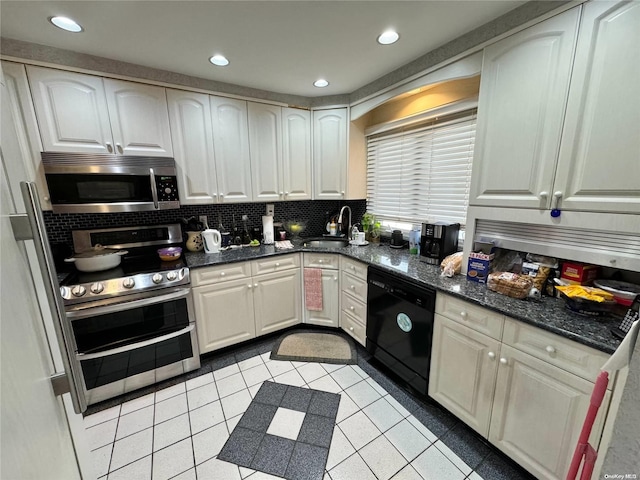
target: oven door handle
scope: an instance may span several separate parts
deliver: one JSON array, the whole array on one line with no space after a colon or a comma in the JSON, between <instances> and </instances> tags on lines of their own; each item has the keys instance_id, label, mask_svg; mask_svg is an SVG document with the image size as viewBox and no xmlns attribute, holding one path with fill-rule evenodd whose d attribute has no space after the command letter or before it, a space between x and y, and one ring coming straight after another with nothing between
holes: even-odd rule
<instances>
[{"instance_id":1,"label":"oven door handle","mask_svg":"<svg viewBox=\"0 0 640 480\"><path fill-rule=\"evenodd\" d=\"M195 324L190 324L188 327L162 336L112 349L101 352L85 354L86 353L77 353L76 357L79 361L95 359L113 355L145 347L165 341L191 332L195 329Z\"/></svg>"},{"instance_id":2,"label":"oven door handle","mask_svg":"<svg viewBox=\"0 0 640 480\"><path fill-rule=\"evenodd\" d=\"M113 304L100 307L93 307L75 311L69 311L65 314L70 321L106 314L124 311L159 303L175 300L187 297L190 293L190 289L180 289L171 293L159 296L152 296L127 302Z\"/></svg>"}]
</instances>

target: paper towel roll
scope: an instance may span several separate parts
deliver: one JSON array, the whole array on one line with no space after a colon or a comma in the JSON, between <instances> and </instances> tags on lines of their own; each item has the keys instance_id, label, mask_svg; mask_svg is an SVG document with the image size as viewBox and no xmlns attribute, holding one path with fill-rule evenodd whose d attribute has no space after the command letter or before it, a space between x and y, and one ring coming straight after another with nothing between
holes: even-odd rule
<instances>
[{"instance_id":1,"label":"paper towel roll","mask_svg":"<svg viewBox=\"0 0 640 480\"><path fill-rule=\"evenodd\" d=\"M263 232L263 244L274 244L274 235L273 216L269 215L264 215L266 216L262 216Z\"/></svg>"}]
</instances>

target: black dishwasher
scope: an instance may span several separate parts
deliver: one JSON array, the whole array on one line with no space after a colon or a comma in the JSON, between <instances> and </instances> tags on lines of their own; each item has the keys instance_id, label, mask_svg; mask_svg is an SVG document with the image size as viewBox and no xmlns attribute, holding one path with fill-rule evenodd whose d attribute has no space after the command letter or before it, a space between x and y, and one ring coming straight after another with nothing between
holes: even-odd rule
<instances>
[{"instance_id":1,"label":"black dishwasher","mask_svg":"<svg viewBox=\"0 0 640 480\"><path fill-rule=\"evenodd\" d=\"M435 305L435 290L419 285L379 268L371 266L368 269L368 288L366 342L367 350L377 359L398 375L411 386L423 394L427 395Z\"/></svg>"}]
</instances>

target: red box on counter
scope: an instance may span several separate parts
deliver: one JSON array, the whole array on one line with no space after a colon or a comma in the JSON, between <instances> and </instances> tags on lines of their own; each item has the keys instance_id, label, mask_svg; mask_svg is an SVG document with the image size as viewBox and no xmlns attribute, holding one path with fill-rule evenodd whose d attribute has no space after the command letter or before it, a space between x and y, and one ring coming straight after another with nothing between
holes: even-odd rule
<instances>
[{"instance_id":1,"label":"red box on counter","mask_svg":"<svg viewBox=\"0 0 640 480\"><path fill-rule=\"evenodd\" d=\"M597 278L599 271L599 266L579 263L575 262L565 262L562 264L561 279L565 280L570 283L573 284L585 285L590 283Z\"/></svg>"}]
</instances>

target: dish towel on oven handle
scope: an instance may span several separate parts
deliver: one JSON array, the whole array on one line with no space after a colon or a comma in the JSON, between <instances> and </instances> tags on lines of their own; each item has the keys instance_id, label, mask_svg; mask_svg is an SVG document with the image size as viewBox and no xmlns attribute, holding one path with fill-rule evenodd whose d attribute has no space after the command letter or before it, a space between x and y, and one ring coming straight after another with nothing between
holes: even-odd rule
<instances>
[{"instance_id":1,"label":"dish towel on oven handle","mask_svg":"<svg viewBox=\"0 0 640 480\"><path fill-rule=\"evenodd\" d=\"M322 270L314 268L304 268L304 279L305 301L306 309L312 311L323 311L322 279Z\"/></svg>"}]
</instances>

